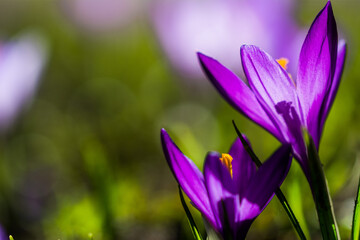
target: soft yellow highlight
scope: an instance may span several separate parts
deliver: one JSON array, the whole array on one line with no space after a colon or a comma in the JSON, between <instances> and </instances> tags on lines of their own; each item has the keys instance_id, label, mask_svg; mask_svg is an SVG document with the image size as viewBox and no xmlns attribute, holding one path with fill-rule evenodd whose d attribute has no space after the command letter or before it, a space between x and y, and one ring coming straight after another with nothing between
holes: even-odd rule
<instances>
[{"instance_id":1,"label":"soft yellow highlight","mask_svg":"<svg viewBox=\"0 0 360 240\"><path fill-rule=\"evenodd\" d=\"M281 59L276 59L276 60L283 69L287 70L287 66L289 62L290 61L286 58L279 58Z\"/></svg>"},{"instance_id":2,"label":"soft yellow highlight","mask_svg":"<svg viewBox=\"0 0 360 240\"><path fill-rule=\"evenodd\" d=\"M230 173L231 177L233 177L232 167L232 163L233 159L231 155L229 154L225 154L223 153L221 158L219 158L223 165L227 168Z\"/></svg>"}]
</instances>

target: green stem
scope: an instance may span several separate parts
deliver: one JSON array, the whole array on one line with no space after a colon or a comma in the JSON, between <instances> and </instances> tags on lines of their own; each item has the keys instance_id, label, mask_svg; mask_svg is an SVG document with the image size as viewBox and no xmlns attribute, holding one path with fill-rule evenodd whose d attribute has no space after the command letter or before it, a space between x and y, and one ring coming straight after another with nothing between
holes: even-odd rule
<instances>
[{"instance_id":1,"label":"green stem","mask_svg":"<svg viewBox=\"0 0 360 240\"><path fill-rule=\"evenodd\" d=\"M319 221L321 232L324 240L336 240L340 239L340 237L335 217L331 199L327 182L323 168L317 150L313 141L309 134L307 133L304 134L307 145L307 149L308 163L310 171L310 184L314 199Z\"/></svg>"},{"instance_id":2,"label":"green stem","mask_svg":"<svg viewBox=\"0 0 360 240\"><path fill-rule=\"evenodd\" d=\"M203 240L203 239L198 229L190 211L186 203L180 186L178 186L180 198L181 202L187 216L188 222L190 226L192 232L195 239L196 240Z\"/></svg>"},{"instance_id":3,"label":"green stem","mask_svg":"<svg viewBox=\"0 0 360 240\"><path fill-rule=\"evenodd\" d=\"M278 188L275 192L276 195L286 212L300 239L302 240L306 240L305 234L304 233L297 219L288 202L281 190ZM257 166L258 167L259 167L263 164L261 162L247 142L244 138L239 130L236 125L234 119L232 122L237 133L245 149L250 156L251 158Z\"/></svg>"},{"instance_id":4,"label":"green stem","mask_svg":"<svg viewBox=\"0 0 360 240\"><path fill-rule=\"evenodd\" d=\"M360 239L360 177L359 180L357 195L355 202L354 212L352 226L352 231L351 238L352 240L356 240Z\"/></svg>"}]
</instances>

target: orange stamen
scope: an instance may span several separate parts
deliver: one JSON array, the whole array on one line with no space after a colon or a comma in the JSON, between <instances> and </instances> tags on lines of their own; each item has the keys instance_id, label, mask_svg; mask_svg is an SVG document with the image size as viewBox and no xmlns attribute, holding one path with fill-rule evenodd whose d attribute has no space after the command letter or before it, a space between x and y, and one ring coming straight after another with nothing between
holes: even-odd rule
<instances>
[{"instance_id":1,"label":"orange stamen","mask_svg":"<svg viewBox=\"0 0 360 240\"><path fill-rule=\"evenodd\" d=\"M222 163L228 170L231 176L232 177L233 177L232 166L232 161L233 159L231 155L227 154L225 154L223 153L221 158L218 159L222 162Z\"/></svg>"},{"instance_id":2,"label":"orange stamen","mask_svg":"<svg viewBox=\"0 0 360 240\"><path fill-rule=\"evenodd\" d=\"M287 66L289 62L290 61L286 58L281 58L276 60L283 69L287 70Z\"/></svg>"}]
</instances>

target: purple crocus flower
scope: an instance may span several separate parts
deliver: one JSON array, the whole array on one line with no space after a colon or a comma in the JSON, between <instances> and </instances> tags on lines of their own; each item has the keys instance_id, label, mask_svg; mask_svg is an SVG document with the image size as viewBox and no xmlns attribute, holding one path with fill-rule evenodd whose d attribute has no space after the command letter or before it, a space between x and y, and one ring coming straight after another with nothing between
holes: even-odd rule
<instances>
[{"instance_id":1,"label":"purple crocus flower","mask_svg":"<svg viewBox=\"0 0 360 240\"><path fill-rule=\"evenodd\" d=\"M309 178L309 171L307 161L307 156L302 133L302 128L307 128L318 149L320 139L324 124L337 92L343 69L346 51L345 41L338 41L336 25L330 0L314 20L307 35L301 50L296 81L286 70L285 60L276 61L268 54L256 46L242 46L240 51L243 68L248 81L249 86L229 70L215 60L200 53L198 55L202 66L207 76L226 100L234 107L246 116L267 130L283 143L287 142L292 144L294 155L300 163L305 173Z\"/></svg>"},{"instance_id":2,"label":"purple crocus flower","mask_svg":"<svg viewBox=\"0 0 360 240\"><path fill-rule=\"evenodd\" d=\"M192 161L181 152L164 129L162 129L161 134L162 144L165 155L169 165L177 181L194 205L217 232L224 237L227 233L231 234L232 239L244 239L254 219L259 215L269 202L273 196L276 189L280 186L288 172L291 163L291 159L290 155L291 149L290 145L286 144L281 147L256 171L256 167L247 153L239 139L235 141L230 149L229 154L222 154L222 157L216 152L210 152L207 156L204 165L204 175L200 171ZM225 232L227 227L229 232Z\"/></svg>"},{"instance_id":3,"label":"purple crocus flower","mask_svg":"<svg viewBox=\"0 0 360 240\"><path fill-rule=\"evenodd\" d=\"M15 119L23 108L30 102L39 82L40 76L46 57L46 49L40 37L34 34L25 34L13 41L0 45L0 131L3 131L12 125Z\"/></svg>"},{"instance_id":4,"label":"purple crocus flower","mask_svg":"<svg viewBox=\"0 0 360 240\"><path fill-rule=\"evenodd\" d=\"M231 68L238 67L238 54L233 50L238 48L242 44L256 44L266 49L270 49L272 54L277 57L286 56L297 57L300 49L299 35L302 35L295 21L293 13L296 1L292 0L199 0L183 0L179 1L169 0L158 0L153 9L152 17L157 35L160 43L172 65L180 73L187 77L194 78L200 78L203 76L200 69L197 66L196 58L193 53L200 50L208 53L222 61Z\"/></svg>"}]
</instances>

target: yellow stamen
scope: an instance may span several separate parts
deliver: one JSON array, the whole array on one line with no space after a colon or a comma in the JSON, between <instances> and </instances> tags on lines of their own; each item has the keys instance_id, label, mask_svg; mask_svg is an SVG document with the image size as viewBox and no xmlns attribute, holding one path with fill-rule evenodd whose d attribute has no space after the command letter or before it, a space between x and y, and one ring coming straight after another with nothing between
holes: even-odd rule
<instances>
[{"instance_id":1,"label":"yellow stamen","mask_svg":"<svg viewBox=\"0 0 360 240\"><path fill-rule=\"evenodd\" d=\"M286 58L281 58L276 60L283 69L287 70L287 66L289 62L290 61Z\"/></svg>"},{"instance_id":2,"label":"yellow stamen","mask_svg":"<svg viewBox=\"0 0 360 240\"><path fill-rule=\"evenodd\" d=\"M219 158L223 165L227 168L230 173L231 177L233 177L232 166L232 161L233 159L231 155L227 154L225 154L223 153L221 158Z\"/></svg>"},{"instance_id":3,"label":"yellow stamen","mask_svg":"<svg viewBox=\"0 0 360 240\"><path fill-rule=\"evenodd\" d=\"M281 59L276 59L276 60L279 64L285 71L287 70L287 66L289 62L290 61L286 58L279 58ZM288 75L292 81L295 87L295 83L293 79L291 74L289 72Z\"/></svg>"}]
</instances>

